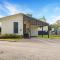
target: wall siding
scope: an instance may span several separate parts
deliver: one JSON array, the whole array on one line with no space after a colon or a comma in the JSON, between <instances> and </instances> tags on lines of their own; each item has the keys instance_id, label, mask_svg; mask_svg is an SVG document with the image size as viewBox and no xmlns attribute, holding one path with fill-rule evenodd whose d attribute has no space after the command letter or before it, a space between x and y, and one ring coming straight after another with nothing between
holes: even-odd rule
<instances>
[{"instance_id":1,"label":"wall siding","mask_svg":"<svg viewBox=\"0 0 60 60\"><path fill-rule=\"evenodd\" d=\"M2 29L1 34L14 34L14 29L13 31L14 27L13 24L14 26L13 22L18 22L18 33L19 35L23 35L23 15L16 15L14 16L3 18L1 22L2 22Z\"/></svg>"}]
</instances>

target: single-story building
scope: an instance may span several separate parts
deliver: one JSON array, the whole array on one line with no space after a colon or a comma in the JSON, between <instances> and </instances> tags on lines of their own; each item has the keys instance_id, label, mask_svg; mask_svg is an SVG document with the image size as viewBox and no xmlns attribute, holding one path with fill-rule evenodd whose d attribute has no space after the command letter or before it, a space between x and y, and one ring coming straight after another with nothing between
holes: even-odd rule
<instances>
[{"instance_id":1,"label":"single-story building","mask_svg":"<svg viewBox=\"0 0 60 60\"><path fill-rule=\"evenodd\" d=\"M2 22L1 30L1 34L13 34L24 35L25 33L29 33L31 37L32 36L38 36L38 27L48 26L49 24L45 22L43 22L39 20L25 14L21 13L17 14L14 15L8 16L1 18L0 19L1 24Z\"/></svg>"}]
</instances>

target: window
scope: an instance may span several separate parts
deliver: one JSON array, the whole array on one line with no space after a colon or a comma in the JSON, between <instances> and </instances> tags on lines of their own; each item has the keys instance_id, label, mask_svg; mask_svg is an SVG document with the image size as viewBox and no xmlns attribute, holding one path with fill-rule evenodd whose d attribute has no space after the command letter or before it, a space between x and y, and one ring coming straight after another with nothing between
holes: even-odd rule
<instances>
[{"instance_id":1,"label":"window","mask_svg":"<svg viewBox=\"0 0 60 60\"><path fill-rule=\"evenodd\" d=\"M14 22L14 33L18 33L18 22Z\"/></svg>"}]
</instances>

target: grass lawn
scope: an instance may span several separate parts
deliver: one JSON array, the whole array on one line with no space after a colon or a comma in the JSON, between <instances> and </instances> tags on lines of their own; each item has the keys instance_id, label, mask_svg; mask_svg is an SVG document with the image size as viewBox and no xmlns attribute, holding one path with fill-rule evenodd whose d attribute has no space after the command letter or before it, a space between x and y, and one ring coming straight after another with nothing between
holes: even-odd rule
<instances>
[{"instance_id":1,"label":"grass lawn","mask_svg":"<svg viewBox=\"0 0 60 60\"><path fill-rule=\"evenodd\" d=\"M56 39L60 39L60 35L49 35L49 38ZM48 35L43 35L43 38L48 38ZM41 38L42 38L42 35L37 36Z\"/></svg>"},{"instance_id":2,"label":"grass lawn","mask_svg":"<svg viewBox=\"0 0 60 60\"><path fill-rule=\"evenodd\" d=\"M7 38L5 39L0 39L0 41L7 41L14 42L18 42L22 40L23 38L22 39L16 38L17 39L13 38L8 38L10 39Z\"/></svg>"},{"instance_id":3,"label":"grass lawn","mask_svg":"<svg viewBox=\"0 0 60 60\"><path fill-rule=\"evenodd\" d=\"M21 38L7 38L5 39L0 39L0 41L5 41L16 42L23 40L23 38L19 39ZM49 35L49 38L48 37L48 35L43 35L43 39L55 39L60 39L60 35ZM42 35L37 36L40 38L42 38Z\"/></svg>"}]
</instances>

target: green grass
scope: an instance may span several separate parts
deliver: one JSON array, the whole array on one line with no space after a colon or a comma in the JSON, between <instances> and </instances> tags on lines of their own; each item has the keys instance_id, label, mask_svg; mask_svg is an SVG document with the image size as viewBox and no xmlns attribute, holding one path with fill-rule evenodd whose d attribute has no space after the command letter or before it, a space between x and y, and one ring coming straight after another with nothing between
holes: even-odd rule
<instances>
[{"instance_id":1,"label":"green grass","mask_svg":"<svg viewBox=\"0 0 60 60\"><path fill-rule=\"evenodd\" d=\"M54 39L60 39L60 35L49 35L49 38ZM48 38L48 35L43 35L43 38ZM42 38L42 35L37 36L41 38Z\"/></svg>"},{"instance_id":2,"label":"green grass","mask_svg":"<svg viewBox=\"0 0 60 60\"><path fill-rule=\"evenodd\" d=\"M15 39L16 38L12 39L0 39L0 41L5 41L14 42L18 42L22 40L23 39L17 39L19 38Z\"/></svg>"}]
</instances>

